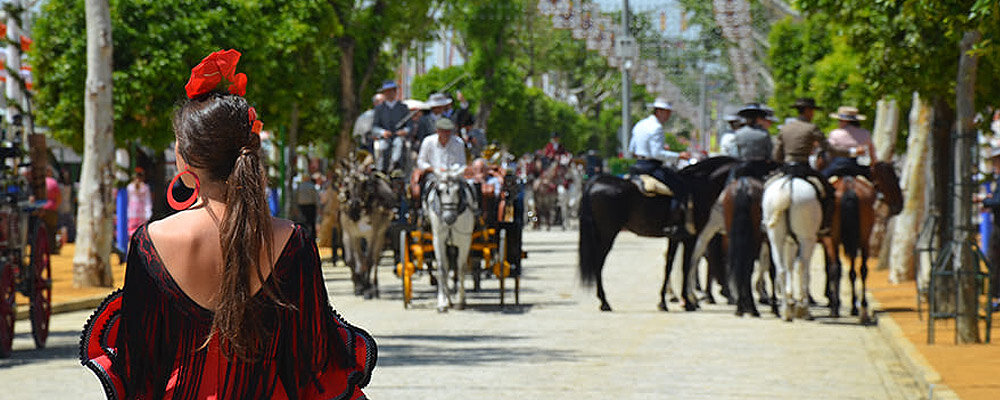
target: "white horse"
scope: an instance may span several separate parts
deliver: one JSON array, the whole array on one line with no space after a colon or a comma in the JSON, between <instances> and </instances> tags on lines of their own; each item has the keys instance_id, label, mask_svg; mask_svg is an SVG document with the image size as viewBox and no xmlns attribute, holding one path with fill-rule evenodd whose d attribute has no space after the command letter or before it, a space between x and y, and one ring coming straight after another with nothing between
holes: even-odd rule
<instances>
[{"instance_id":1,"label":"white horse","mask_svg":"<svg viewBox=\"0 0 1000 400\"><path fill-rule=\"evenodd\" d=\"M458 278L458 299L456 309L462 309L465 305L464 277L468 266L468 258L478 205L470 187L464 179L461 168L435 174L427 179L423 207L431 226L434 251L438 272L438 312L445 312L452 304L449 292L447 288L449 271L455 271ZM450 257L448 247L456 248L456 258Z\"/></svg>"},{"instance_id":2,"label":"white horse","mask_svg":"<svg viewBox=\"0 0 1000 400\"><path fill-rule=\"evenodd\" d=\"M822 218L822 209L819 194L812 184L803 179L784 176L774 180L768 184L763 193L763 217L766 230L772 246L772 253L777 269L777 276L775 290L780 292L782 301L782 315L785 321L791 321L795 317L807 319L812 318L809 312L809 274L810 264ZM796 275L798 279L797 286L795 280Z\"/></svg>"}]
</instances>

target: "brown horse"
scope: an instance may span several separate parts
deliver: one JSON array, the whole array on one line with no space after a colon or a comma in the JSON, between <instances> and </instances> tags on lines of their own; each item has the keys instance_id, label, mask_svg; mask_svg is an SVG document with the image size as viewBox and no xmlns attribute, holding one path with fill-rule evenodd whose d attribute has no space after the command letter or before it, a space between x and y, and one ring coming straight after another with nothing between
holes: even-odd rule
<instances>
[{"instance_id":1,"label":"brown horse","mask_svg":"<svg viewBox=\"0 0 1000 400\"><path fill-rule=\"evenodd\" d=\"M862 177L842 177L833 182L836 200L830 236L824 240L824 250L826 254L827 280L826 289L832 316L839 317L840 295L840 280L842 272L839 255L839 251L842 246L850 263L849 275L851 282L852 297L851 316L859 316L862 323L871 322L866 295L866 284L868 272L867 260L870 253L869 241L875 221L875 207L879 194L889 207L891 215L897 215L902 209L902 196L895 171L889 163L879 162L871 167L874 183ZM861 294L858 302L857 273L855 269L856 259L860 254Z\"/></svg>"},{"instance_id":2,"label":"brown horse","mask_svg":"<svg viewBox=\"0 0 1000 400\"><path fill-rule=\"evenodd\" d=\"M553 224L558 223L562 224L560 220L563 216L556 217L560 210L558 206L558 187L564 184L567 167L556 162L552 162L549 168L544 171L532 184L532 190L536 220L534 224L534 229L539 229L540 224L544 221L546 230L550 230Z\"/></svg>"},{"instance_id":3,"label":"brown horse","mask_svg":"<svg viewBox=\"0 0 1000 400\"><path fill-rule=\"evenodd\" d=\"M740 177L731 181L723 192L719 200L722 205L728 241L728 268L730 292L736 296L737 317L749 312L754 317L760 316L753 299L751 285L754 266L765 238L761 230L763 183L754 177Z\"/></svg>"}]
</instances>

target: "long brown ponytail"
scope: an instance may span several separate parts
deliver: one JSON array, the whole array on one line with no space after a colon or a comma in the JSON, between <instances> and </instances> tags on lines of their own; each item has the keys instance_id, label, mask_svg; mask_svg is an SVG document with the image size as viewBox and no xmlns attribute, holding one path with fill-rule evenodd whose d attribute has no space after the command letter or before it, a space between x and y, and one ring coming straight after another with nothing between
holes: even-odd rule
<instances>
[{"instance_id":1,"label":"long brown ponytail","mask_svg":"<svg viewBox=\"0 0 1000 400\"><path fill-rule=\"evenodd\" d=\"M280 303L273 288L265 283L262 261L274 262L272 224L265 195L266 177L260 151L261 145L259 136L251 131L252 124L248 117L249 106L243 97L216 91L187 100L174 115L174 127L178 142L178 151L190 165L208 171L208 180L226 183L226 209L219 226L223 262L222 281L210 335L205 344L216 334L224 353L243 359L257 358L262 343L266 343L270 334L254 316L265 304L252 294L251 276L256 276L269 300Z\"/></svg>"}]
</instances>

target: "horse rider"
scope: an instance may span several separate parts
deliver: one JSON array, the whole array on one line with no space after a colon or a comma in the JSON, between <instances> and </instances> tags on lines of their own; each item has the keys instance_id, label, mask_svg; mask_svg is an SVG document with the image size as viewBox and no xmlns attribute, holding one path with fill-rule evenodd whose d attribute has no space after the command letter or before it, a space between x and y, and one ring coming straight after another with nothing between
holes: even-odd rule
<instances>
[{"instance_id":1,"label":"horse rider","mask_svg":"<svg viewBox=\"0 0 1000 400\"><path fill-rule=\"evenodd\" d=\"M719 141L721 154L730 157L736 158L737 154L734 142L735 138L735 132L746 124L743 118L737 115L731 114L725 116L724 119L728 126L721 136Z\"/></svg>"},{"instance_id":2,"label":"horse rider","mask_svg":"<svg viewBox=\"0 0 1000 400\"><path fill-rule=\"evenodd\" d=\"M648 117L640 121L633 127L629 150L638 159L628 172L633 175L648 175L655 178L667 186L673 194L671 205L673 210L682 212L684 216L684 224L688 234L695 234L692 211L689 206L690 198L685 184L676 171L669 166L681 158L687 158L687 154L670 151L665 143L664 131L663 126L671 117L672 107L667 100L658 97L651 106L653 113Z\"/></svg>"},{"instance_id":3,"label":"horse rider","mask_svg":"<svg viewBox=\"0 0 1000 400\"><path fill-rule=\"evenodd\" d=\"M560 134L556 132L551 132L550 141L546 145L543 151L543 155L549 161L545 163L546 168L550 162L559 160L557 159L568 152L560 142Z\"/></svg>"},{"instance_id":4,"label":"horse rider","mask_svg":"<svg viewBox=\"0 0 1000 400\"><path fill-rule=\"evenodd\" d=\"M780 127L774 151L774 160L786 162L785 173L792 176L813 177L824 185L818 191L823 193L821 197L823 212L821 232L828 231L833 213L834 189L824 177L809 164L809 158L818 146L823 152L829 151L826 137L812 121L816 110L821 110L813 98L801 98L796 100L793 106L798 112L797 118L790 119Z\"/></svg>"},{"instance_id":5,"label":"horse rider","mask_svg":"<svg viewBox=\"0 0 1000 400\"><path fill-rule=\"evenodd\" d=\"M409 114L409 108L402 102L397 99L398 87L395 81L390 80L383 83L379 91L384 97L384 102L375 108L372 132L372 137L375 142L374 151L376 163L376 169L386 172L398 169L402 160L406 138L410 133L410 129L407 125L406 119Z\"/></svg>"},{"instance_id":6,"label":"horse rider","mask_svg":"<svg viewBox=\"0 0 1000 400\"><path fill-rule=\"evenodd\" d=\"M751 176L763 181L765 176L773 170L774 164L772 163L773 143L768 131L775 119L772 108L756 103L748 103L738 111L737 115L743 118L748 123L736 131L734 137L734 144L738 160L742 161L742 165L734 170L734 177Z\"/></svg>"},{"instance_id":7,"label":"horse rider","mask_svg":"<svg viewBox=\"0 0 1000 400\"><path fill-rule=\"evenodd\" d=\"M418 124L416 140L421 144L426 138L432 136L436 133L436 121L443 118L447 119L444 115L445 110L452 100L440 93L432 93L429 97L426 103L430 112L422 117Z\"/></svg>"},{"instance_id":8,"label":"horse rider","mask_svg":"<svg viewBox=\"0 0 1000 400\"><path fill-rule=\"evenodd\" d=\"M373 95L372 102L372 108L365 111L357 118L353 127L352 134L359 146L370 152L372 151L372 136L371 136L374 120L374 109L384 102L384 96L380 93Z\"/></svg>"},{"instance_id":9,"label":"horse rider","mask_svg":"<svg viewBox=\"0 0 1000 400\"><path fill-rule=\"evenodd\" d=\"M426 173L438 171L443 171L458 167L466 167L466 161L465 146L461 139L454 135L455 126L453 122L446 118L439 118L435 123L436 134L426 137L421 143L417 160L417 168L411 177L411 189L416 199L420 199L420 189L419 184Z\"/></svg>"},{"instance_id":10,"label":"horse rider","mask_svg":"<svg viewBox=\"0 0 1000 400\"><path fill-rule=\"evenodd\" d=\"M859 114L858 108L847 106L840 106L836 113L830 114L830 118L838 119L839 127L830 132L829 138L827 139L833 159L830 163L821 173L827 178L834 176L863 176L870 181L872 179L869 167L860 165L857 160L859 156L868 155L870 160L869 165L875 165L876 159L870 132L860 127L860 122L866 119L865 115Z\"/></svg>"}]
</instances>

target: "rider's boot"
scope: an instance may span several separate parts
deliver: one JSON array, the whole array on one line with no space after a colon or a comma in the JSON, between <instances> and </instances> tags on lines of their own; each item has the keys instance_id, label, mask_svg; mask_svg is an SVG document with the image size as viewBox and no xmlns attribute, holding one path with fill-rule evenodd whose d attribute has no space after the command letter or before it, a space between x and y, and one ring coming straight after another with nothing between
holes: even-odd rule
<instances>
[{"instance_id":1,"label":"rider's boot","mask_svg":"<svg viewBox=\"0 0 1000 400\"><path fill-rule=\"evenodd\" d=\"M818 232L818 236L825 236L830 235L832 222L834 201L833 200L832 193L828 193L822 201L822 220L820 229Z\"/></svg>"}]
</instances>

